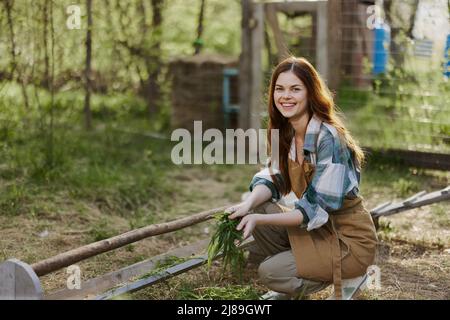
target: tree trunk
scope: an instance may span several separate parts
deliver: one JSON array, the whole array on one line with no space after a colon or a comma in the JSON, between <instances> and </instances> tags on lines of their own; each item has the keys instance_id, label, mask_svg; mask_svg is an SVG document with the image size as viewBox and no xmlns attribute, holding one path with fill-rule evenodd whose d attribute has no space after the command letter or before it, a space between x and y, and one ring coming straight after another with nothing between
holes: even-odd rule
<instances>
[{"instance_id":1,"label":"tree trunk","mask_svg":"<svg viewBox=\"0 0 450 320\"><path fill-rule=\"evenodd\" d=\"M51 65L49 71L49 84L51 99L50 103L49 116L49 122L48 131L43 131L46 137L45 154L45 165L47 170L53 168L55 164L54 151L54 102L55 88L54 84L55 72L55 38L53 2L51 1L49 4L50 30L51 41L50 45L51 55ZM48 129L44 125L44 130Z\"/></svg>"},{"instance_id":2,"label":"tree trunk","mask_svg":"<svg viewBox=\"0 0 450 320\"><path fill-rule=\"evenodd\" d=\"M91 69L92 47L92 27L93 23L92 18L92 0L86 0L87 11L88 19L88 26L86 38L86 54L85 77L85 101L84 106L85 126L88 130L92 129L92 115L90 106L91 94Z\"/></svg>"},{"instance_id":3,"label":"tree trunk","mask_svg":"<svg viewBox=\"0 0 450 320\"><path fill-rule=\"evenodd\" d=\"M14 31L14 26L12 17L12 13L14 2L13 0L2 0L6 10L7 20L10 35L11 55L11 76L14 80L14 73L18 74L17 75L17 79L21 87L22 94L24 99L25 108L28 109L30 108L29 104L28 93L27 95L25 80L22 73L18 65L16 50L15 36Z\"/></svg>"},{"instance_id":4,"label":"tree trunk","mask_svg":"<svg viewBox=\"0 0 450 320\"><path fill-rule=\"evenodd\" d=\"M158 81L158 76L161 70L161 37L162 15L163 0L151 0L153 13L152 26L152 40L154 41L150 49L149 53L144 59L149 77L145 84L143 94L147 102L148 110L148 114L150 118L158 111L158 106L160 99L160 87Z\"/></svg>"},{"instance_id":5,"label":"tree trunk","mask_svg":"<svg viewBox=\"0 0 450 320\"><path fill-rule=\"evenodd\" d=\"M43 33L44 55L44 60L45 64L44 75L43 83L42 83L45 88L49 89L50 70L49 63L48 42L48 6L49 0L45 0L44 2L43 11L43 22L44 24L43 28Z\"/></svg>"}]
</instances>

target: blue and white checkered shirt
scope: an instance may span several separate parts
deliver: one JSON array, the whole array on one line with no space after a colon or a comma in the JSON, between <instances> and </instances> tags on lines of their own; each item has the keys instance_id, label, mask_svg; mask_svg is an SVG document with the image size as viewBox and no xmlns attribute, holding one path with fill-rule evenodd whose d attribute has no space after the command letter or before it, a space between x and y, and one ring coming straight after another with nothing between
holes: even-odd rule
<instances>
[{"instance_id":1,"label":"blue and white checkered shirt","mask_svg":"<svg viewBox=\"0 0 450 320\"><path fill-rule=\"evenodd\" d=\"M360 174L359 170L354 164L350 150L339 136L336 128L313 116L308 124L304 144L304 150L305 160L315 165L315 171L311 182L302 196L299 200L292 191L288 198L295 198L291 207L298 209L303 213L303 220L302 227L306 227L308 231L321 227L328 221L329 213L342 207L344 197L355 198L358 194L359 190ZM283 199L272 180L270 173L282 179L279 169L272 167L270 171L267 167L255 174L250 185L250 192L258 184L266 185L272 191L272 201L276 202ZM294 138L290 150L289 158L295 161L296 149Z\"/></svg>"}]
</instances>

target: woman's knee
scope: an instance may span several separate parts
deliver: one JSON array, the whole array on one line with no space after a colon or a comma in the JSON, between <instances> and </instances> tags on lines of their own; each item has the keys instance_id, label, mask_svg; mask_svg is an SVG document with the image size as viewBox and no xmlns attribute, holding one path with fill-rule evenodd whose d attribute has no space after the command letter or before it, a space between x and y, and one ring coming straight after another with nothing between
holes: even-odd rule
<instances>
[{"instance_id":1,"label":"woman's knee","mask_svg":"<svg viewBox=\"0 0 450 320\"><path fill-rule=\"evenodd\" d=\"M266 260L259 265L258 270L258 275L260 280L263 284L267 284L270 280L272 272L273 272L270 266L266 263L268 261Z\"/></svg>"},{"instance_id":2,"label":"woman's knee","mask_svg":"<svg viewBox=\"0 0 450 320\"><path fill-rule=\"evenodd\" d=\"M258 276L262 283L266 285L272 281L280 272L279 268L277 266L277 260L272 257L265 260L259 265L258 270Z\"/></svg>"}]
</instances>

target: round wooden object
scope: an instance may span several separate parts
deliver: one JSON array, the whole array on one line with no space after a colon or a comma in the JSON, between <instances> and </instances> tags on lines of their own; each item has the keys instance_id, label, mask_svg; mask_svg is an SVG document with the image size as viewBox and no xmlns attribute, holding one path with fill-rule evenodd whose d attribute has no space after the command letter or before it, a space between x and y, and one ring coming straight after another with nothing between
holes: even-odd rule
<instances>
[{"instance_id":1,"label":"round wooden object","mask_svg":"<svg viewBox=\"0 0 450 320\"><path fill-rule=\"evenodd\" d=\"M33 269L27 264L16 259L10 259L0 264L0 300L39 300L43 298L43 293L39 279Z\"/></svg>"}]
</instances>

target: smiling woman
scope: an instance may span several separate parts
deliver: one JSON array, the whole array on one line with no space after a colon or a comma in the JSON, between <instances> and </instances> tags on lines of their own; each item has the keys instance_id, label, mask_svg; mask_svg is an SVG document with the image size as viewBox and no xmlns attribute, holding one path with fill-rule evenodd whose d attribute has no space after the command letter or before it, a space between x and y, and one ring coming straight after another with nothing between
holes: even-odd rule
<instances>
[{"instance_id":1,"label":"smiling woman","mask_svg":"<svg viewBox=\"0 0 450 320\"><path fill-rule=\"evenodd\" d=\"M360 170L364 155L339 118L331 93L315 69L306 59L291 57L280 63L274 70L269 88L269 112L268 139L270 155L268 167L255 175L250 186L251 194L244 202L226 210L231 219L242 218L236 229L244 231L244 239L253 233L257 246L252 252L263 260L258 270L262 282L273 290L290 295L308 294L334 283L336 296L342 298L341 280L362 276L374 261L377 238L373 222L359 195ZM275 129L279 129L279 162L272 159L271 132ZM283 197L289 195L297 200L288 207Z\"/></svg>"}]
</instances>

